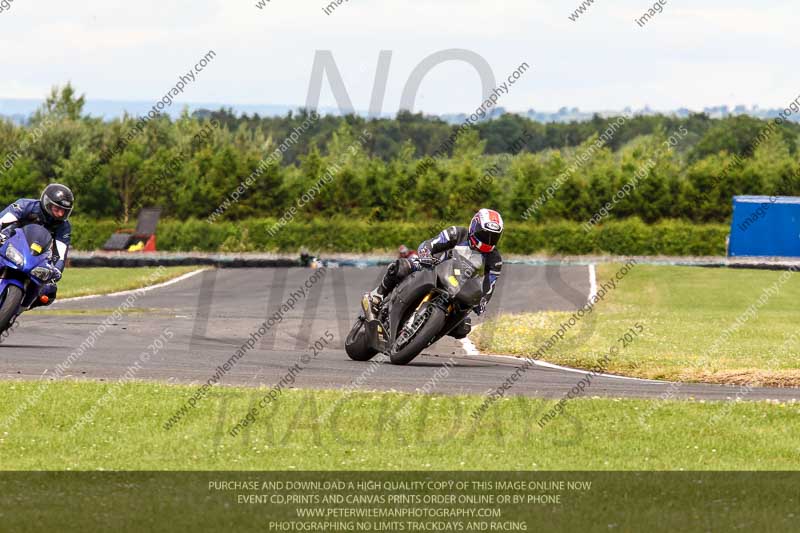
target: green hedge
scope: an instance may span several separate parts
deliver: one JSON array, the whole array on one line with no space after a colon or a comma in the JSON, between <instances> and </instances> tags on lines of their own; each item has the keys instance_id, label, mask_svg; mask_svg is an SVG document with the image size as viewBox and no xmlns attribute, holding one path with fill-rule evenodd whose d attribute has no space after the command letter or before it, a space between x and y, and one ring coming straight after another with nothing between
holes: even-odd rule
<instances>
[{"instance_id":1,"label":"green hedge","mask_svg":"<svg viewBox=\"0 0 800 533\"><path fill-rule=\"evenodd\" d=\"M375 250L393 250L401 243L413 246L437 233L445 225L433 223L385 222L368 223L364 221L343 219L317 220L289 223L271 239L267 230L276 222L271 219L253 219L237 222L221 222L210 224L203 220L174 221L166 220L160 223L158 231L158 249L165 251L212 251L235 252L257 251L296 252L302 247L321 252L367 252ZM575 255L605 253L624 255L724 255L728 226L719 224L697 224L673 220L647 225L636 218L602 224L587 234L579 223L566 221L541 224L508 223L501 247L503 252L524 254L551 253ZM98 249L118 226L112 221L93 221L86 219L75 219L73 234L74 248L81 250Z\"/></svg>"}]
</instances>

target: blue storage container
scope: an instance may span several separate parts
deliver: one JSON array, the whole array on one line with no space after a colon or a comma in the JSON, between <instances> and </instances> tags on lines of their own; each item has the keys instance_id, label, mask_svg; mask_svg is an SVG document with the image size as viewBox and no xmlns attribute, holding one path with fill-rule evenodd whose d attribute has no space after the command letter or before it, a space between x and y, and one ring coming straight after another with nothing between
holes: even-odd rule
<instances>
[{"instance_id":1,"label":"blue storage container","mask_svg":"<svg viewBox=\"0 0 800 533\"><path fill-rule=\"evenodd\" d=\"M729 256L767 256L800 257L800 197L764 196L734 196L733 201L733 212L729 245Z\"/></svg>"}]
</instances>

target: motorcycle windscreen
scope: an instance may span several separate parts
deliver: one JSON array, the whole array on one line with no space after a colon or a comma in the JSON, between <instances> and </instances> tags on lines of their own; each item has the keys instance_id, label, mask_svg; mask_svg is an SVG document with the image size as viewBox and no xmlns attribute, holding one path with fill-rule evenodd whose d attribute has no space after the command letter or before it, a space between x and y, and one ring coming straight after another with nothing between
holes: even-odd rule
<instances>
[{"instance_id":1,"label":"motorcycle windscreen","mask_svg":"<svg viewBox=\"0 0 800 533\"><path fill-rule=\"evenodd\" d=\"M21 228L33 256L43 255L47 256L51 253L52 245L52 237L49 231L42 226L36 224L32 224Z\"/></svg>"},{"instance_id":2,"label":"motorcycle windscreen","mask_svg":"<svg viewBox=\"0 0 800 533\"><path fill-rule=\"evenodd\" d=\"M484 273L484 255L478 251L474 250L469 245L460 245L453 248L451 256L456 262L458 262L464 271L463 275L465 280L472 277L481 277Z\"/></svg>"}]
</instances>

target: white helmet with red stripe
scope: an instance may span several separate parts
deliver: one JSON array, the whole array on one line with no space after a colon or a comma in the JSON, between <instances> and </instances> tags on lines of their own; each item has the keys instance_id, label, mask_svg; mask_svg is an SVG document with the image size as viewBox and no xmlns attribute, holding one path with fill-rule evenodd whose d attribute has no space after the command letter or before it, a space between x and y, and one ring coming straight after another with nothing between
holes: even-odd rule
<instances>
[{"instance_id":1,"label":"white helmet with red stripe","mask_svg":"<svg viewBox=\"0 0 800 533\"><path fill-rule=\"evenodd\" d=\"M490 209L482 208L476 213L471 222L469 229L469 240L472 247L480 252L487 253L494 250L502 234L504 225L502 218L498 212Z\"/></svg>"}]
</instances>

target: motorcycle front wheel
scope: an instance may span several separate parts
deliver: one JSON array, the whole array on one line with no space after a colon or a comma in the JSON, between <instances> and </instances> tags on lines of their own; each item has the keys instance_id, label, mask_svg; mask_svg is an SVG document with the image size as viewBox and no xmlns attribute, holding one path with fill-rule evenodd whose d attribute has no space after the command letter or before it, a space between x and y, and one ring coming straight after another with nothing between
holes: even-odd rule
<instances>
[{"instance_id":1,"label":"motorcycle front wheel","mask_svg":"<svg viewBox=\"0 0 800 533\"><path fill-rule=\"evenodd\" d=\"M428 346L431 340L436 337L444 326L446 318L444 311L435 305L430 305L424 313L428 313L428 317L411 340L398 350L394 346L390 353L390 360L392 364L401 365L407 364L415 358L422 350Z\"/></svg>"},{"instance_id":2,"label":"motorcycle front wheel","mask_svg":"<svg viewBox=\"0 0 800 533\"><path fill-rule=\"evenodd\" d=\"M23 297L22 289L14 285L8 285L4 294L2 304L0 304L0 332L3 332L7 330L15 316L18 310Z\"/></svg>"}]
</instances>

